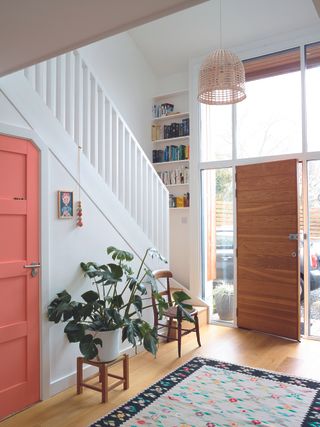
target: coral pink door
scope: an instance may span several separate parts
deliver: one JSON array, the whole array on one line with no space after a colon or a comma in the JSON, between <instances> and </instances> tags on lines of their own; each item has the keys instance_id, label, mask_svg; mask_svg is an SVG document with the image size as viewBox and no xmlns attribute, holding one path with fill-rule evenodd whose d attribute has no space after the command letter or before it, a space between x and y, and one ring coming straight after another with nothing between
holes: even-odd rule
<instances>
[{"instance_id":1,"label":"coral pink door","mask_svg":"<svg viewBox=\"0 0 320 427\"><path fill-rule=\"evenodd\" d=\"M39 400L39 276L37 268L33 270L24 266L39 262L39 156L37 150L30 141L22 139L0 135L0 419L29 405Z\"/></svg>"}]
</instances>

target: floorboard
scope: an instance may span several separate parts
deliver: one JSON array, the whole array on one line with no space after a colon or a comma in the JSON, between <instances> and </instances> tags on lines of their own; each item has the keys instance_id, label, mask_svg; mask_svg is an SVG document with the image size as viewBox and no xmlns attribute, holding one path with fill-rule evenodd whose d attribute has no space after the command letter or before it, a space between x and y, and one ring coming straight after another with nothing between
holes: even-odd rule
<instances>
[{"instance_id":1,"label":"floorboard","mask_svg":"<svg viewBox=\"0 0 320 427\"><path fill-rule=\"evenodd\" d=\"M86 427L112 409L120 405L189 359L196 356L203 356L245 365L313 378L320 381L320 341L304 340L299 343L255 332L218 326L208 325L201 328L202 347L198 349L194 333L183 338L181 359L177 359L177 343L175 342L161 344L156 360L148 353L141 353L130 359L130 385L129 390L115 389L109 393L109 402L101 405L100 401L101 397L100 393L85 389L82 395L76 395L75 386L16 415L9 418L0 423L1 427Z\"/></svg>"}]
</instances>

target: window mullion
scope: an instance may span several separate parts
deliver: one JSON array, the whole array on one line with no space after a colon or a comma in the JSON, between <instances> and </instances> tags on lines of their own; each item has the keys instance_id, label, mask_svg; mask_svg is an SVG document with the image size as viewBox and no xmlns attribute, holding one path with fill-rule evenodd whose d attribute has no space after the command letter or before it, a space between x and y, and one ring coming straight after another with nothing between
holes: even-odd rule
<instances>
[{"instance_id":1,"label":"window mullion","mask_svg":"<svg viewBox=\"0 0 320 427\"><path fill-rule=\"evenodd\" d=\"M302 144L302 152L305 153L308 151L307 136L307 125L306 102L306 60L305 51L306 47L307 46L304 45L300 46L300 53L301 75L301 110L302 118L301 116Z\"/></svg>"},{"instance_id":2,"label":"window mullion","mask_svg":"<svg viewBox=\"0 0 320 427\"><path fill-rule=\"evenodd\" d=\"M236 104L232 105L232 159L233 161L237 159L237 140L236 136L237 132L237 117L236 112L237 114L236 108Z\"/></svg>"}]
</instances>

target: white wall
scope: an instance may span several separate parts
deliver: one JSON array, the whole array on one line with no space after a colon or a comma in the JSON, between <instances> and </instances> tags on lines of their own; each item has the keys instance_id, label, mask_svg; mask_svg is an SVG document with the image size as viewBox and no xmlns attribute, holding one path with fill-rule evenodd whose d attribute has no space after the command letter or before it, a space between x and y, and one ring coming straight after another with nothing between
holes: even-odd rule
<instances>
[{"instance_id":1,"label":"white wall","mask_svg":"<svg viewBox=\"0 0 320 427\"><path fill-rule=\"evenodd\" d=\"M49 300L53 299L56 293L66 289L77 301L81 300L81 294L92 287L89 279L85 278L79 265L81 261L95 261L99 263L104 263L112 260L106 253L106 248L111 245L132 252L131 248L126 244L119 234L96 207L92 201L85 195L82 197L84 227L76 227L76 219L64 220L57 219L57 191L62 189L73 190L75 195L75 200L78 200L77 184L53 154L49 154L48 170L49 174L49 220L50 228L49 232L50 248ZM77 343L70 344L63 332L64 324L58 325L50 323L49 327L50 363L50 373L51 395L74 383L74 375L76 364L76 357L80 355ZM136 259L133 265L136 269L139 263ZM129 347L129 343L124 343L121 348ZM152 321L150 310L147 318Z\"/></svg>"},{"instance_id":2,"label":"white wall","mask_svg":"<svg viewBox=\"0 0 320 427\"><path fill-rule=\"evenodd\" d=\"M189 270L190 264L189 259L189 214L188 210L176 209L174 210L170 210L170 268L174 275L174 279L187 288L189 288Z\"/></svg>"},{"instance_id":3,"label":"white wall","mask_svg":"<svg viewBox=\"0 0 320 427\"><path fill-rule=\"evenodd\" d=\"M151 111L152 99L155 89L155 76L140 51L127 33L114 36L80 49L80 53L88 64L94 71L96 76L106 90L106 93L114 103L149 158L151 158Z\"/></svg>"},{"instance_id":4,"label":"white wall","mask_svg":"<svg viewBox=\"0 0 320 427\"><path fill-rule=\"evenodd\" d=\"M20 127L26 129L30 129L30 126L28 124L18 112L12 104L11 104L2 91L0 91L0 122L6 124Z\"/></svg>"},{"instance_id":5,"label":"white wall","mask_svg":"<svg viewBox=\"0 0 320 427\"><path fill-rule=\"evenodd\" d=\"M179 91L188 90L189 86L189 77L187 69L185 72L178 73L172 74L158 78L156 84L156 90L155 95L167 94L173 92Z\"/></svg>"}]
</instances>

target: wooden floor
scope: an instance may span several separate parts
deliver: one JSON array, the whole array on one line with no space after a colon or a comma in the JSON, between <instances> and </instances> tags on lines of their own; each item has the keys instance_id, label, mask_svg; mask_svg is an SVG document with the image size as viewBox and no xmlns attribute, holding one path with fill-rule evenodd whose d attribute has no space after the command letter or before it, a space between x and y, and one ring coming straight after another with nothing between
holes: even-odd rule
<instances>
[{"instance_id":1,"label":"wooden floor","mask_svg":"<svg viewBox=\"0 0 320 427\"><path fill-rule=\"evenodd\" d=\"M138 393L184 362L193 357L199 355L245 365L283 372L313 378L320 381L320 342L307 340L298 343L249 331L210 325L201 328L202 348L197 347L195 333L183 338L181 359L177 359L177 343L175 342L161 344L156 360L149 353L142 353L130 359L130 390L124 391L120 388L110 392L108 403L100 404L101 394L85 388L82 395L75 395L75 386L44 402L39 403L28 409L3 421L0 427L85 427Z\"/></svg>"}]
</instances>

